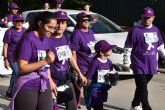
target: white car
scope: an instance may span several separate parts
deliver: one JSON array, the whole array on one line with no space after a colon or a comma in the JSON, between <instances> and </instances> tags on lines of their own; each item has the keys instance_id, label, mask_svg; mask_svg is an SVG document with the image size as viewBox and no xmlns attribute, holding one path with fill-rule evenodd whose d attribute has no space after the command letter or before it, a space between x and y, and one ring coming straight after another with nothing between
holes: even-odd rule
<instances>
[{"instance_id":1,"label":"white car","mask_svg":"<svg viewBox=\"0 0 165 110\"><path fill-rule=\"evenodd\" d=\"M103 16L99 14L92 12L87 13L90 14L94 19L90 26L91 29L93 30L96 40L105 40L109 42L110 44L114 44L118 46L119 47L123 48L124 47L124 43L126 39L128 32L125 31L116 24L110 20ZM67 12L69 18L67 24L68 22L67 30L66 28L66 33L71 34L73 32L74 28L75 27L77 22L76 21L76 15L81 12L83 11L79 10L73 10L63 9L61 10ZM25 27L32 26L33 21L35 16L40 12L44 11L46 10L32 10L30 11L26 11L22 13L26 21ZM123 64L123 54L116 54L114 53L110 58L114 64L121 65ZM132 71L128 72L120 71L117 73L126 75L128 74L132 74ZM51 9L47 11L53 12L58 11L55 9ZM119 68L120 70L120 67Z\"/></svg>"}]
</instances>

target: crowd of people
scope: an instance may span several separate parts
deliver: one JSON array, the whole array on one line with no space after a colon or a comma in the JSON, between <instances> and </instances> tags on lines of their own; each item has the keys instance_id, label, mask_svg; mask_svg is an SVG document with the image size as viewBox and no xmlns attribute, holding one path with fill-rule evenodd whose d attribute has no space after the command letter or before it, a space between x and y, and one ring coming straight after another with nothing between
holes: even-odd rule
<instances>
[{"instance_id":1,"label":"crowd of people","mask_svg":"<svg viewBox=\"0 0 165 110\"><path fill-rule=\"evenodd\" d=\"M91 15L87 14L90 10L90 3L84 3L83 11L77 14L77 24L70 38L65 33L68 16L66 12L61 10L63 0L56 0L55 8L58 10L55 12L49 12L50 7L50 3L44 3L44 9L47 10L38 14L34 19L33 28L27 29L23 27L24 19L22 15L18 13L19 7L14 3L9 3L10 13L3 19L3 25L9 28L5 33L3 41L4 43L3 49L4 63L6 69L11 68L13 71L9 86L6 92L6 97L11 98L11 101L9 105L9 110L59 110L59 104L65 103L66 110L74 110L81 109L80 103L81 93L81 89L83 86L83 95L87 110L103 110L103 104L107 101L108 95L108 91L115 85L109 83L111 79L109 74L118 72L113 69L113 62L108 58L113 53L112 50L118 46L112 45L104 40L96 41L93 31L90 28L90 23L93 19ZM133 27L129 33L125 42L125 49L123 57L123 69L127 70L132 69L134 74L136 87L135 94L132 103L131 110L152 110L148 100L148 91L147 86L153 75L157 74L157 53L159 53L162 58L165 59L164 43L159 30L153 23L155 17L154 10L148 7L145 7L141 15L141 20L135 23ZM141 103L143 107L139 107Z\"/></svg>"}]
</instances>

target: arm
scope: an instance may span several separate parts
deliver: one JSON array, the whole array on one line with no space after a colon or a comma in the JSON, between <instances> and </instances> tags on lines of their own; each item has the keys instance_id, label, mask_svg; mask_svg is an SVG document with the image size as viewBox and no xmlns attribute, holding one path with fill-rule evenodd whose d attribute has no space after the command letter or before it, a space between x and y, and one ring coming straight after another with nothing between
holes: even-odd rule
<instances>
[{"instance_id":1,"label":"arm","mask_svg":"<svg viewBox=\"0 0 165 110\"><path fill-rule=\"evenodd\" d=\"M81 79L84 86L85 85L87 84L87 80L83 75L80 70L77 64L77 61L76 60L72 55L71 53L70 61L71 65ZM76 57L76 56L75 55L75 57Z\"/></svg>"},{"instance_id":2,"label":"arm","mask_svg":"<svg viewBox=\"0 0 165 110\"><path fill-rule=\"evenodd\" d=\"M124 46L125 51L124 49L123 60L123 67L124 65L123 69L127 71L129 70L129 67L131 63L130 56L131 56L131 52L133 48L133 46L135 39L134 40L135 32L134 33L133 28L128 34L127 38L125 42L125 48Z\"/></svg>"},{"instance_id":3,"label":"arm","mask_svg":"<svg viewBox=\"0 0 165 110\"><path fill-rule=\"evenodd\" d=\"M56 97L57 95L57 87L53 80L51 76L50 67L48 70L48 77L50 84L51 89L55 95Z\"/></svg>"},{"instance_id":4,"label":"arm","mask_svg":"<svg viewBox=\"0 0 165 110\"><path fill-rule=\"evenodd\" d=\"M123 65L129 67L131 63L130 59L132 48L125 48L123 56Z\"/></svg>"},{"instance_id":5,"label":"arm","mask_svg":"<svg viewBox=\"0 0 165 110\"><path fill-rule=\"evenodd\" d=\"M157 48L157 50L158 52L162 59L163 58L165 61L165 53L164 44L163 44L161 45Z\"/></svg>"},{"instance_id":6,"label":"arm","mask_svg":"<svg viewBox=\"0 0 165 110\"><path fill-rule=\"evenodd\" d=\"M5 68L7 69L11 68L10 67L7 56L8 45L9 44L4 42L3 51L4 63Z\"/></svg>"},{"instance_id":7,"label":"arm","mask_svg":"<svg viewBox=\"0 0 165 110\"><path fill-rule=\"evenodd\" d=\"M20 73L24 74L37 70L42 67L48 64L53 63L53 62L55 58L54 54L52 53L54 52L49 52L44 60L39 61L34 63L29 64L28 61L23 60L19 59L18 61L20 72Z\"/></svg>"}]
</instances>

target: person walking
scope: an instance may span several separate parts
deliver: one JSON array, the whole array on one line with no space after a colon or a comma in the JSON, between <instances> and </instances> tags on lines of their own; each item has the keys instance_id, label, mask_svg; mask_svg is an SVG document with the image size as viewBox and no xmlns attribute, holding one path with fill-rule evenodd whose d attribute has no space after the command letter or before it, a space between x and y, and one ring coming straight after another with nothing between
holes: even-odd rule
<instances>
[{"instance_id":1,"label":"person walking","mask_svg":"<svg viewBox=\"0 0 165 110\"><path fill-rule=\"evenodd\" d=\"M8 28L13 26L13 16L18 13L19 8L20 9L17 5L18 4L12 2L8 4L10 5L7 7L9 7L9 11L10 13L6 15L3 22L6 28L7 26Z\"/></svg>"},{"instance_id":2,"label":"person walking","mask_svg":"<svg viewBox=\"0 0 165 110\"><path fill-rule=\"evenodd\" d=\"M11 98L11 95L14 83L19 72L18 65L16 59L16 54L15 56L16 48L22 36L26 30L23 26L22 28L23 22L24 24L24 19L22 15L20 14L15 14L13 18L13 24L14 26L8 29L5 33L3 41L4 43L3 49L4 65L6 69L9 69L11 66L12 72L13 70L12 75L10 80L10 84L6 92L6 96L7 98Z\"/></svg>"},{"instance_id":3,"label":"person walking","mask_svg":"<svg viewBox=\"0 0 165 110\"><path fill-rule=\"evenodd\" d=\"M19 44L17 55L19 70L20 71L19 75L16 80L13 90L12 97L9 107L9 110L52 110L53 108L52 93L53 91L56 95L56 86L53 81L50 74L49 65L50 64L54 62L55 56L50 50L49 46L47 45L49 44L48 39L54 31L54 29L56 26L57 21L56 20L53 13L49 12L45 11L47 12L42 12L38 15L36 17L34 21L34 25L35 27L27 32L23 37L21 44Z\"/></svg>"},{"instance_id":4,"label":"person walking","mask_svg":"<svg viewBox=\"0 0 165 110\"><path fill-rule=\"evenodd\" d=\"M44 9L45 10L51 9L50 8L50 4L47 2L45 2L43 7Z\"/></svg>"},{"instance_id":5,"label":"person walking","mask_svg":"<svg viewBox=\"0 0 165 110\"><path fill-rule=\"evenodd\" d=\"M82 13L77 14L77 25L70 39L71 41L71 47L73 55L76 61L78 66L79 66L81 72L85 77L85 75L89 68L89 65L92 61L96 54L94 48L94 46L96 42L93 31L89 28L90 22L92 19L92 17L84 12L80 12ZM85 101L87 96L85 91L88 86L88 83L84 88L84 95ZM80 87L80 89L83 85L82 86L81 82L79 78L77 81L77 83Z\"/></svg>"},{"instance_id":6,"label":"person walking","mask_svg":"<svg viewBox=\"0 0 165 110\"><path fill-rule=\"evenodd\" d=\"M70 63L72 67L78 74L78 75L84 84L85 83L87 82L85 77L83 76L78 67L75 60L72 55L70 48L70 40L68 36L65 36L64 32L67 26L67 21L68 17L66 12L62 11L57 11L56 13L55 11L55 16L57 19L57 25L55 33L50 37L49 42L50 48L54 53L57 56L53 64L50 65L52 76L52 77L54 81L57 85L57 89L65 85L69 88L67 92L63 91L61 92L63 92L61 96L58 92L57 95L57 102L58 104L65 103L66 109L67 110L75 110L77 109L76 102L75 91L73 87L72 76L73 76L71 72L69 71L70 65Z\"/></svg>"},{"instance_id":7,"label":"person walking","mask_svg":"<svg viewBox=\"0 0 165 110\"><path fill-rule=\"evenodd\" d=\"M103 110L103 103L107 101L108 95L108 91L111 87L110 83L108 83L110 79L108 75L109 73L113 71L113 68L112 63L110 59L107 58L112 55L112 49L116 47L116 45L110 45L107 41L103 40L99 40L95 45L95 50L97 54L93 61L92 62L89 66L90 69L87 71L86 75L87 79L91 80L91 82L87 90L87 101L86 106L88 110L92 110L90 109L93 108L93 110ZM105 77L107 74L108 78L106 80Z\"/></svg>"},{"instance_id":8,"label":"person walking","mask_svg":"<svg viewBox=\"0 0 165 110\"><path fill-rule=\"evenodd\" d=\"M147 89L148 84L152 78L152 77L158 73L157 70L157 53L159 53L161 57L163 57L165 60L165 53L163 40L159 30L153 23L155 16L154 11L152 8L148 7L145 7L141 15L141 20L137 22L134 23L134 26L129 33L125 42L125 52L123 58L124 56L124 68L128 69L131 62L131 67L133 71L135 80L136 88L132 104L131 110L152 110L148 100L148 87ZM142 108L140 107L140 103L142 104Z\"/></svg>"},{"instance_id":9,"label":"person walking","mask_svg":"<svg viewBox=\"0 0 165 110\"><path fill-rule=\"evenodd\" d=\"M55 9L60 10L62 7L62 2L64 1L60 0L55 0Z\"/></svg>"},{"instance_id":10,"label":"person walking","mask_svg":"<svg viewBox=\"0 0 165 110\"><path fill-rule=\"evenodd\" d=\"M86 12L90 12L91 10L90 11L91 5L89 2L84 2L83 6L83 10Z\"/></svg>"}]
</instances>

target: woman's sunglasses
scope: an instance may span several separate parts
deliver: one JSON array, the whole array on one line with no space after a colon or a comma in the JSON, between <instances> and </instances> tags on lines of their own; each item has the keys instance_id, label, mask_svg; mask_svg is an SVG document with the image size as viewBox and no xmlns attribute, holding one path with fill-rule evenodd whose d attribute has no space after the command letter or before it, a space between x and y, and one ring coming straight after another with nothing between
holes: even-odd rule
<instances>
[{"instance_id":1,"label":"woman's sunglasses","mask_svg":"<svg viewBox=\"0 0 165 110\"><path fill-rule=\"evenodd\" d=\"M91 20L89 19L83 19L80 21L85 22L89 21L88 22Z\"/></svg>"}]
</instances>

